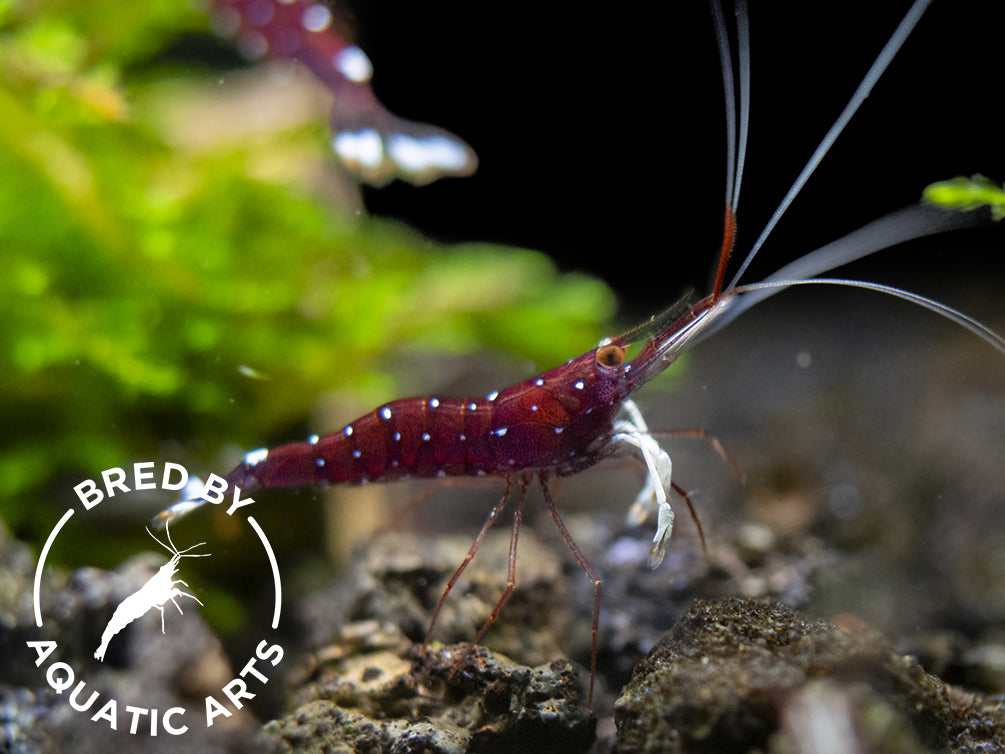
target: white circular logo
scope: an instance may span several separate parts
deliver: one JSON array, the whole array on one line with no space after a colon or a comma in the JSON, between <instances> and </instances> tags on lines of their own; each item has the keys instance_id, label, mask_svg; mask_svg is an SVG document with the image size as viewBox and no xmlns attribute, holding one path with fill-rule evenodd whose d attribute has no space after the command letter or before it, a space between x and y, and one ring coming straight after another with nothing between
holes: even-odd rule
<instances>
[{"instance_id":1,"label":"white circular logo","mask_svg":"<svg viewBox=\"0 0 1005 754\"><path fill-rule=\"evenodd\" d=\"M256 696L255 686L267 684L270 673L285 656L281 645L267 637L256 644L255 651L235 677L205 699L201 709L192 710L179 706L162 709L144 704L142 699L101 698L104 694L88 689L85 668L76 668L63 659L58 641L50 639L26 641L27 647L34 653L36 666L49 686L75 711L113 730L128 730L131 735L183 735L195 726L209 728L219 717L230 717ZM184 579L189 559L214 557L206 542L184 543L166 521L163 531L146 530L159 547L166 551L167 561L141 586L119 600L92 654L97 662L104 663L109 648L122 641L120 634L126 627L155 610L160 612L161 634L167 636L173 629L173 615L184 615L186 608L201 609L205 604ZM174 463L134 462L131 477L125 469L117 467L101 472L100 482L87 478L73 488L81 506L71 506L54 526L41 552L34 577L33 598L35 624L41 630L45 625L41 599L42 577L50 549L69 521L82 509L84 513L114 500L121 501L132 491L166 490L172 492L186 491L186 497L222 502L219 477L212 475L205 485L190 477L184 466ZM281 580L274 552L261 526L251 515L245 518L259 539L270 564L274 591L274 607L270 630L277 631L281 613ZM233 504L226 510L227 516L254 502L253 498L241 498L239 489L235 488Z\"/></svg>"}]
</instances>

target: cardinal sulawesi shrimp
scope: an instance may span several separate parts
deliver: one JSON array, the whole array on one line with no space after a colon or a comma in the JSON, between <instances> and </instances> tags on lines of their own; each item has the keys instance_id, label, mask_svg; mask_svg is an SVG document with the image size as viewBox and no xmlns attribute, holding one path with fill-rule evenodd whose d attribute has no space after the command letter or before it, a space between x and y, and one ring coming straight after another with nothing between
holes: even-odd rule
<instances>
[{"instance_id":1,"label":"cardinal sulawesi shrimp","mask_svg":"<svg viewBox=\"0 0 1005 754\"><path fill-rule=\"evenodd\" d=\"M836 267L910 239L988 222L978 213L950 213L921 203L890 214L789 264L758 284L739 284L739 280L757 251L910 33L929 1L917 0L908 13L728 284L725 277L734 239L749 108L749 41L746 8L738 2L737 46L738 60L735 73L724 14L716 2L712 6L726 92L729 147L724 231L713 290L695 303L679 305L620 335L605 338L598 346L547 372L481 397L428 396L390 401L330 434L310 436L306 441L250 452L224 479L229 490L326 484L362 484L402 479L454 476L486 476L502 478L506 488L444 592L432 616L430 632L446 597L519 482L520 490L511 537L507 585L487 623L473 640L477 643L511 594L515 580L516 546L526 491L535 476L539 481L547 508L569 547L595 587L589 705L592 710L602 580L570 535L549 492L549 479L575 474L613 456L627 454L643 461L648 475L632 511L655 504L657 523L648 565L659 566L675 519L667 496L676 491L695 514L687 495L672 479L672 460L653 437L630 395L670 366L685 347L703 339L764 298L791 285L836 284L870 289L907 299L956 321L1005 354L1005 340L975 320L938 302L895 288L855 280L816 277ZM161 524L205 503L202 499L179 503L160 515ZM632 359L627 350L635 343L641 349Z\"/></svg>"}]
</instances>

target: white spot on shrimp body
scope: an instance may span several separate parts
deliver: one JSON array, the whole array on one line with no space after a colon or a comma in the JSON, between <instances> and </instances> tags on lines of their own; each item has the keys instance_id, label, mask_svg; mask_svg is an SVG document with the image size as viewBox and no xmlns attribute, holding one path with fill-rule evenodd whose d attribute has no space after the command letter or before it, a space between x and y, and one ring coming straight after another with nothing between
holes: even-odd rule
<instances>
[{"instance_id":1,"label":"white spot on shrimp body","mask_svg":"<svg viewBox=\"0 0 1005 754\"><path fill-rule=\"evenodd\" d=\"M428 403L430 407L436 408L440 406L440 401L436 398L431 398Z\"/></svg>"},{"instance_id":2,"label":"white spot on shrimp body","mask_svg":"<svg viewBox=\"0 0 1005 754\"><path fill-rule=\"evenodd\" d=\"M500 437L505 436L507 432L507 428L503 427L493 431L490 433Z\"/></svg>"},{"instance_id":3,"label":"white spot on shrimp body","mask_svg":"<svg viewBox=\"0 0 1005 754\"><path fill-rule=\"evenodd\" d=\"M574 384L574 388L578 390L583 390L585 387L584 381L580 380L575 383Z\"/></svg>"},{"instance_id":4,"label":"white spot on shrimp body","mask_svg":"<svg viewBox=\"0 0 1005 754\"><path fill-rule=\"evenodd\" d=\"M357 459L359 459L362 455L361 451L357 449L353 451L353 457Z\"/></svg>"},{"instance_id":5,"label":"white spot on shrimp body","mask_svg":"<svg viewBox=\"0 0 1005 754\"><path fill-rule=\"evenodd\" d=\"M349 46L336 53L333 63L336 69L351 81L363 83L370 80L373 73L373 67L371 62L364 52L357 46Z\"/></svg>"},{"instance_id":6,"label":"white spot on shrimp body","mask_svg":"<svg viewBox=\"0 0 1005 754\"><path fill-rule=\"evenodd\" d=\"M535 412L538 411L538 406L535 404L530 406L531 410L531 411Z\"/></svg>"},{"instance_id":7,"label":"white spot on shrimp body","mask_svg":"<svg viewBox=\"0 0 1005 754\"><path fill-rule=\"evenodd\" d=\"M401 440L401 433L399 432L395 432L394 435L394 440L397 442Z\"/></svg>"},{"instance_id":8,"label":"white spot on shrimp body","mask_svg":"<svg viewBox=\"0 0 1005 754\"><path fill-rule=\"evenodd\" d=\"M350 437L353 433L353 429L351 425L347 425L344 429L343 432L346 437Z\"/></svg>"},{"instance_id":9,"label":"white spot on shrimp body","mask_svg":"<svg viewBox=\"0 0 1005 754\"><path fill-rule=\"evenodd\" d=\"M556 434L560 434L562 433L564 428L560 427L555 427L554 430Z\"/></svg>"},{"instance_id":10,"label":"white spot on shrimp body","mask_svg":"<svg viewBox=\"0 0 1005 754\"><path fill-rule=\"evenodd\" d=\"M494 391L487 396L487 400L491 401L495 401L499 394L499 392L498 391Z\"/></svg>"},{"instance_id":11,"label":"white spot on shrimp body","mask_svg":"<svg viewBox=\"0 0 1005 754\"><path fill-rule=\"evenodd\" d=\"M460 170L468 163L469 155L458 143L443 136L436 135L423 138L416 138L398 133L389 138L387 150L394 162L409 172L423 172L431 167L446 170Z\"/></svg>"},{"instance_id":12,"label":"white spot on shrimp body","mask_svg":"<svg viewBox=\"0 0 1005 754\"><path fill-rule=\"evenodd\" d=\"M319 436L316 434L312 434L307 438L307 442L312 445L316 445L319 441Z\"/></svg>"},{"instance_id":13,"label":"white spot on shrimp body","mask_svg":"<svg viewBox=\"0 0 1005 754\"><path fill-rule=\"evenodd\" d=\"M319 467L324 467L325 465L325 461L323 458L320 458L316 459L316 465Z\"/></svg>"},{"instance_id":14,"label":"white spot on shrimp body","mask_svg":"<svg viewBox=\"0 0 1005 754\"><path fill-rule=\"evenodd\" d=\"M239 13L233 8L227 7L214 12L210 19L210 25L214 32L221 36L228 38L233 36L240 29L241 23L241 18Z\"/></svg>"},{"instance_id":15,"label":"white spot on shrimp body","mask_svg":"<svg viewBox=\"0 0 1005 754\"><path fill-rule=\"evenodd\" d=\"M320 32L325 30L332 23L332 15L330 10L325 6L321 4L315 4L305 9L301 18L301 23L304 29L313 32Z\"/></svg>"},{"instance_id":16,"label":"white spot on shrimp body","mask_svg":"<svg viewBox=\"0 0 1005 754\"><path fill-rule=\"evenodd\" d=\"M422 438L423 441L428 441L431 439L431 435L428 433L423 433Z\"/></svg>"},{"instance_id":17,"label":"white spot on shrimp body","mask_svg":"<svg viewBox=\"0 0 1005 754\"><path fill-rule=\"evenodd\" d=\"M462 442L466 441L466 435L462 433L462 434L459 435L459 440Z\"/></svg>"},{"instance_id":18,"label":"white spot on shrimp body","mask_svg":"<svg viewBox=\"0 0 1005 754\"><path fill-rule=\"evenodd\" d=\"M248 467L252 467L256 466L267 458L269 450L266 447L247 452L244 457L244 462Z\"/></svg>"},{"instance_id":19,"label":"white spot on shrimp body","mask_svg":"<svg viewBox=\"0 0 1005 754\"><path fill-rule=\"evenodd\" d=\"M382 418L386 420L390 420L392 416L392 410L388 407L383 407L380 413Z\"/></svg>"},{"instance_id":20,"label":"white spot on shrimp body","mask_svg":"<svg viewBox=\"0 0 1005 754\"><path fill-rule=\"evenodd\" d=\"M542 378L539 378L535 380L534 384L537 386L543 386L545 382Z\"/></svg>"},{"instance_id":21,"label":"white spot on shrimp body","mask_svg":"<svg viewBox=\"0 0 1005 754\"><path fill-rule=\"evenodd\" d=\"M478 405L474 402L472 402L468 404L468 409L472 411L476 410Z\"/></svg>"},{"instance_id":22,"label":"white spot on shrimp body","mask_svg":"<svg viewBox=\"0 0 1005 754\"><path fill-rule=\"evenodd\" d=\"M357 164L367 168L374 169L380 166L384 156L384 149L383 142L378 132L373 127L356 131L342 131L334 136L332 142L333 148L340 158L351 165Z\"/></svg>"},{"instance_id":23,"label":"white spot on shrimp body","mask_svg":"<svg viewBox=\"0 0 1005 754\"><path fill-rule=\"evenodd\" d=\"M266 55L269 49L269 45L267 40L262 34L252 31L248 31L240 35L237 41L237 46L242 55L250 60L256 60Z\"/></svg>"}]
</instances>

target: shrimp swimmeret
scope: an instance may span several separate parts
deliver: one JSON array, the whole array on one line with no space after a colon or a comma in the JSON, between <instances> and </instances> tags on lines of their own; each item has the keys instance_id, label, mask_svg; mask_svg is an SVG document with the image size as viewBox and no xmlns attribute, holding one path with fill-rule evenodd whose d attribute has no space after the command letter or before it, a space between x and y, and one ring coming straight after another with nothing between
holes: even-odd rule
<instances>
[{"instance_id":1,"label":"shrimp swimmeret","mask_svg":"<svg viewBox=\"0 0 1005 754\"><path fill-rule=\"evenodd\" d=\"M182 557L206 557L210 554L185 554L192 550L207 543L203 542L179 551L174 545L167 530L168 545L161 541L147 528L148 534L163 547L172 553L172 557L145 583L136 591L128 596L118 605L103 632L100 645L93 656L102 662L111 639L131 623L155 608L161 611L162 633L165 633L163 605L170 600L182 615L182 610L175 598L181 596L188 597L203 605L198 598L177 588L177 584L188 585L185 581L173 578L178 570L178 565Z\"/></svg>"}]
</instances>

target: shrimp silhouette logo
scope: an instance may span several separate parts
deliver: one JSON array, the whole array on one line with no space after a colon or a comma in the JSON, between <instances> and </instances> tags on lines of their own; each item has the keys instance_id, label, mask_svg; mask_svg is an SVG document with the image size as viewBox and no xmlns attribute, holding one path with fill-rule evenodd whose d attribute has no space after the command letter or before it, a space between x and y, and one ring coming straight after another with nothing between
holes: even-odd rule
<instances>
[{"instance_id":1,"label":"shrimp silhouette logo","mask_svg":"<svg viewBox=\"0 0 1005 754\"><path fill-rule=\"evenodd\" d=\"M78 590L69 598L49 594L58 582L47 578L46 561L57 537L73 538L75 528L68 525L78 513L85 514L98 506L130 505L130 492L164 490L185 500L198 499L213 503L224 503L223 480L212 474L204 484L177 463L137 462L132 467L105 469L97 479L86 479L72 488L76 499L53 527L39 555L33 586L34 617L40 636L25 643L46 683L73 710L112 732L124 729L134 736L180 736L187 733L209 735L218 723L244 710L262 691L285 654L273 635L279 626L282 591L277 560L266 534L252 515L243 518L262 545L262 555L244 551L244 557L254 557L272 574L273 612L270 627L246 657L230 657L233 677L227 682L219 681L193 710L181 705L192 698L189 693L122 680L134 673L142 679L145 668L178 665L178 643L211 648L215 663L223 662L224 652L206 623L195 614L204 606L190 559L220 557L235 545L186 539L170 517L159 517L145 532L170 556L149 578L128 565L115 573L82 567L68 583L86 582L89 590L85 598ZM256 502L235 487L225 515L231 516ZM100 621L94 621L94 594L105 595ZM72 642L51 638L58 632L74 630ZM160 614L160 633L155 632L156 617L147 615L156 609ZM184 631L207 640L187 642ZM198 663L203 655L193 655L189 662ZM127 697L147 693L148 700ZM163 703L165 699L177 699L175 706ZM62 584L58 589L79 588ZM96 633L103 626L99 643Z\"/></svg>"},{"instance_id":2,"label":"shrimp silhouette logo","mask_svg":"<svg viewBox=\"0 0 1005 754\"><path fill-rule=\"evenodd\" d=\"M95 659L103 662L110 640L129 624L156 607L160 612L162 634L165 633L164 618L164 605L170 600L182 615L184 613L176 600L177 597L187 597L203 605L198 598L177 588L176 584L188 585L184 580L174 579L182 557L209 557L210 553L202 554L187 554L192 550L207 543L203 542L179 551L171 540L169 528L166 528L167 545L161 541L147 527L146 532L172 555L169 561L138 590L125 598L117 607L102 634L101 644L94 654Z\"/></svg>"}]
</instances>

